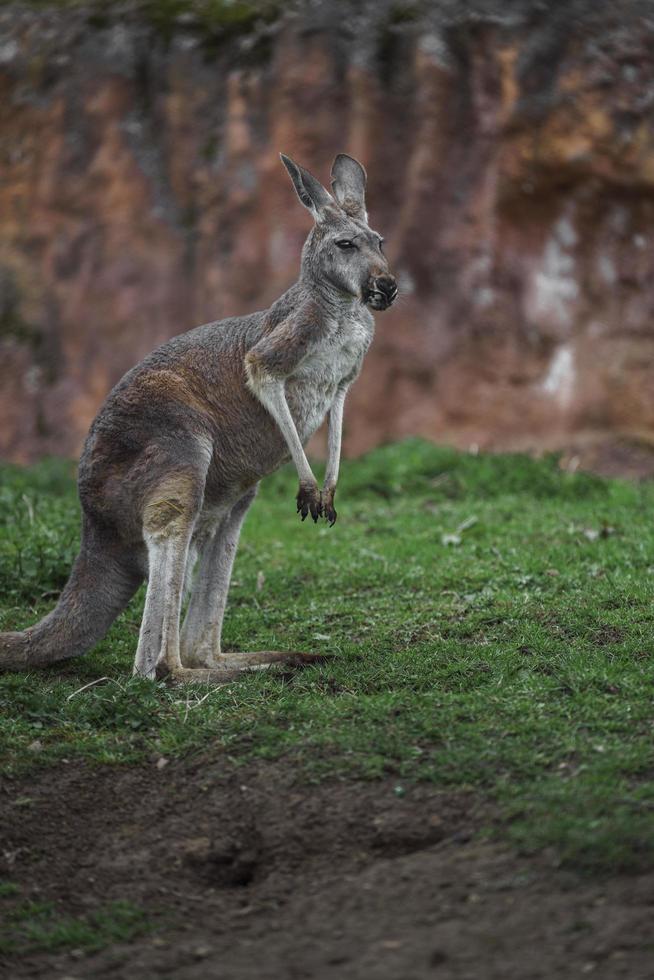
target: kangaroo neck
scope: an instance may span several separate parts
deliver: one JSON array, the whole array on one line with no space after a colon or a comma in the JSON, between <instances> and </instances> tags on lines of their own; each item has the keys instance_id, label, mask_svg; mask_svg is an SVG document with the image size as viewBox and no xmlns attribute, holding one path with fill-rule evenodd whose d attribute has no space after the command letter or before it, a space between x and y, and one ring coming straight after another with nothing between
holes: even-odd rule
<instances>
[{"instance_id":1,"label":"kangaroo neck","mask_svg":"<svg viewBox=\"0 0 654 980\"><path fill-rule=\"evenodd\" d=\"M311 307L314 312L318 310L327 318L340 320L349 316L361 304L359 299L343 292L324 279L319 281L302 274L296 282L277 300L270 306L266 319L269 327L273 327L290 315L298 313L305 307Z\"/></svg>"},{"instance_id":2,"label":"kangaroo neck","mask_svg":"<svg viewBox=\"0 0 654 980\"><path fill-rule=\"evenodd\" d=\"M361 303L359 298L341 289L325 278L316 278L303 270L297 284L301 286L302 294L323 310L325 314L331 318L341 319L350 315Z\"/></svg>"}]
</instances>

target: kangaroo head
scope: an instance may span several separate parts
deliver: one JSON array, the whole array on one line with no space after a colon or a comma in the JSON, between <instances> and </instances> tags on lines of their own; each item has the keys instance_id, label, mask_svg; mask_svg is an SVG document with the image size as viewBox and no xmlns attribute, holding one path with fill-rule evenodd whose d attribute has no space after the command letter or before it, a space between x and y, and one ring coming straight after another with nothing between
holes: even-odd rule
<instances>
[{"instance_id":1,"label":"kangaroo head","mask_svg":"<svg viewBox=\"0 0 654 980\"><path fill-rule=\"evenodd\" d=\"M302 273L315 282L327 283L340 292L358 299L374 310L382 310L389 307L397 296L397 286L382 249L383 238L369 227L365 203L366 172L360 163L346 154L337 155L331 170L333 197L313 175L281 153L281 158L294 184L299 200L313 215L315 224L305 243L302 254Z\"/></svg>"}]
</instances>

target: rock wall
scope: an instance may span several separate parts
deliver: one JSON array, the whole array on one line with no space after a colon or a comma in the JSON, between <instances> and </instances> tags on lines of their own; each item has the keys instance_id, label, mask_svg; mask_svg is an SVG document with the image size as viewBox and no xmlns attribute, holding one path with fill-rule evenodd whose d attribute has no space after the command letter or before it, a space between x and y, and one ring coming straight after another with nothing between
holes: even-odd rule
<instances>
[{"instance_id":1,"label":"rock wall","mask_svg":"<svg viewBox=\"0 0 654 980\"><path fill-rule=\"evenodd\" d=\"M288 152L327 182L332 155L347 149L368 167L370 222L383 233L403 293L395 309L379 316L376 341L347 406L345 449L351 454L408 434L488 448L556 447L618 435L654 441L654 8L652 3L390 3L335 2L299 5L237 31L197 21L192 6L163 27L140 8L2 8L0 15L0 454L23 462L47 453L75 455L101 399L127 368L165 338L208 320L265 306L293 280L310 218L296 202L277 152Z\"/></svg>"}]
</instances>

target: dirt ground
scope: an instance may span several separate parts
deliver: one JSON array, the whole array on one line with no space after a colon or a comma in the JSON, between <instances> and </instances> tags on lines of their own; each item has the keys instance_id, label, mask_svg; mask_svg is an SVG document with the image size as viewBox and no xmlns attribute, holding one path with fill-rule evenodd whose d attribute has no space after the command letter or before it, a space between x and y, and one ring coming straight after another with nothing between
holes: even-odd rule
<instances>
[{"instance_id":1,"label":"dirt ground","mask_svg":"<svg viewBox=\"0 0 654 980\"><path fill-rule=\"evenodd\" d=\"M479 831L493 824L494 813L469 794L445 794L425 785L398 787L397 781L306 783L288 765L260 763L236 769L224 760L201 760L128 768L91 768L75 762L22 780L5 780L0 786L2 821L0 875L21 885L25 897L55 901L66 914L80 914L122 898L144 907L157 924L156 931L94 954L37 954L0 961L0 975L9 978L220 978L224 980L326 978L472 980L591 977L644 979L654 975L654 874L588 880L557 868L550 854L528 859L483 838Z\"/></svg>"},{"instance_id":2,"label":"dirt ground","mask_svg":"<svg viewBox=\"0 0 654 980\"><path fill-rule=\"evenodd\" d=\"M612 438L603 435L597 438L580 439L561 452L560 463L562 469L574 471L578 469L590 471L602 476L612 478L618 477L635 480L650 479L654 478L654 444L643 439L630 439L619 436Z\"/></svg>"}]
</instances>

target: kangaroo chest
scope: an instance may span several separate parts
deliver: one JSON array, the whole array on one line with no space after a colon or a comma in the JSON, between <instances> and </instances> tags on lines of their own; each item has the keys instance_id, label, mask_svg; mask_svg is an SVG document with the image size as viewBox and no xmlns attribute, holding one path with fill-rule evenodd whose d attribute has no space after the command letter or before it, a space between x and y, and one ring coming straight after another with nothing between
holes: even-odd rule
<instances>
[{"instance_id":1,"label":"kangaroo chest","mask_svg":"<svg viewBox=\"0 0 654 980\"><path fill-rule=\"evenodd\" d=\"M306 357L286 382L287 399L301 438L305 441L319 427L332 404L340 384L356 376L363 358L371 343L374 329L374 322L371 314L363 308L360 313L329 322L323 339Z\"/></svg>"}]
</instances>

